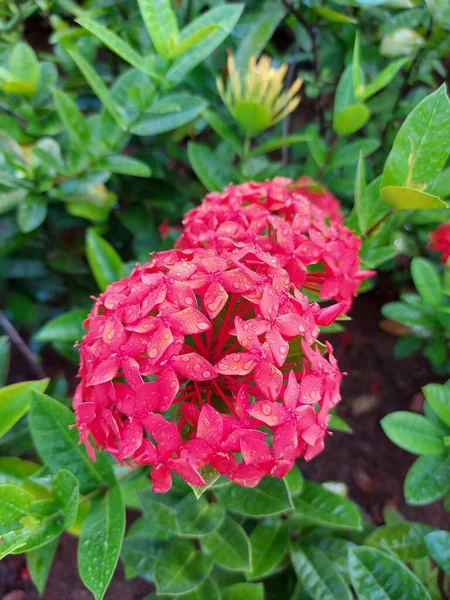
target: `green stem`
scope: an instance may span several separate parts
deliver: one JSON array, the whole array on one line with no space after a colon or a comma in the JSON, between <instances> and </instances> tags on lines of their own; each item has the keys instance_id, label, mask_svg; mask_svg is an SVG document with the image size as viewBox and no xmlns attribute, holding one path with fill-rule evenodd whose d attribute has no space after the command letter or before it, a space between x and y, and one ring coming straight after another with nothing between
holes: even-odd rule
<instances>
[{"instance_id":1,"label":"green stem","mask_svg":"<svg viewBox=\"0 0 450 600\"><path fill-rule=\"evenodd\" d=\"M365 237L369 235L374 231L390 216L395 212L391 209L390 209L380 218L376 221L374 225L367 229L365 233Z\"/></svg>"},{"instance_id":2,"label":"green stem","mask_svg":"<svg viewBox=\"0 0 450 600\"><path fill-rule=\"evenodd\" d=\"M91 492L85 495L80 499L79 504L81 505L104 492L108 491L110 488L110 486L106 484L103 484ZM116 481L117 483L125 479L131 475L137 472L134 470L130 470L116 477Z\"/></svg>"},{"instance_id":3,"label":"green stem","mask_svg":"<svg viewBox=\"0 0 450 600\"><path fill-rule=\"evenodd\" d=\"M249 134L246 134L245 136L243 150L242 154L242 158L244 161L248 159L250 154L251 144L251 138Z\"/></svg>"}]
</instances>

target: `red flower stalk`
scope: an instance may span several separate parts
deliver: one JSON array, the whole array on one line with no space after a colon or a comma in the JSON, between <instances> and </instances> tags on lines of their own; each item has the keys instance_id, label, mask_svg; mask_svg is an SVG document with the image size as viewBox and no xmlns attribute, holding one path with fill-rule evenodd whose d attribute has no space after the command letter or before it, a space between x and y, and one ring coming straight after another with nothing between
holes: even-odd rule
<instances>
[{"instance_id":1,"label":"red flower stalk","mask_svg":"<svg viewBox=\"0 0 450 600\"><path fill-rule=\"evenodd\" d=\"M278 177L273 180L262 183L251 182L238 185L230 185L221 193L209 193L201 206L188 212L183 222L185 229L177 244L180 248L199 247L213 248L220 253L228 250L238 243L259 245L262 249L277 257L282 267L286 269L294 286L319 292L321 298L332 299L345 303L348 310L362 280L373 275L373 271L359 271L360 263L358 256L362 241L342 224L338 201L329 191L316 190L308 178L301 179L297 182L283 177Z\"/></svg>"},{"instance_id":2,"label":"red flower stalk","mask_svg":"<svg viewBox=\"0 0 450 600\"><path fill-rule=\"evenodd\" d=\"M255 246L248 245L219 255L212 249L178 250L157 253L146 264L136 267L130 276L112 284L98 298L85 324L88 330L80 346L80 381L73 401L81 441L85 443L91 456L95 458L90 440L113 455L120 462L127 461L140 465L150 465L154 492L164 492L171 488L172 471L194 485L206 485L201 469L207 465L241 485L255 486L265 474L281 477L291 468L295 459L303 454L307 461L323 449L329 410L340 401L339 386L341 375L328 345L329 360L318 351L318 326L334 319L336 308L321 309L296 290L293 295L288 275L276 259Z\"/></svg>"},{"instance_id":3,"label":"red flower stalk","mask_svg":"<svg viewBox=\"0 0 450 600\"><path fill-rule=\"evenodd\" d=\"M445 264L450 258L450 222L448 223L444 223L438 226L435 231L429 232L429 248L437 252L441 253L442 262Z\"/></svg>"}]
</instances>

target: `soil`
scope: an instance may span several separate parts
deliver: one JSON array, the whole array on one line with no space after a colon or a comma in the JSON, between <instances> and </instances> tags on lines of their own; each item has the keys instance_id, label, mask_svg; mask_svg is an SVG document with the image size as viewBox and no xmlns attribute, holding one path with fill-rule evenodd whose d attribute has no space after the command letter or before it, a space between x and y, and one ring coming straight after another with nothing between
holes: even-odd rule
<instances>
[{"instance_id":1,"label":"soil","mask_svg":"<svg viewBox=\"0 0 450 600\"><path fill-rule=\"evenodd\" d=\"M316 481L341 481L347 484L350 496L371 516L375 523L383 523L382 512L385 506L394 506L408 518L442 528L450 527L449 517L439 502L419 509L406 506L403 495L403 480L415 457L394 446L385 436L379 424L383 416L395 410L414 410L421 413L423 399L420 391L422 386L439 378L433 374L423 356L416 355L404 360L393 359L394 337L380 329L380 308L385 302L396 298L397 292L386 279L377 289L358 298L351 313L353 320L347 324L345 333L330 336L342 370L347 372L342 388L343 401L338 412L354 430L353 435L336 433L328 438L325 451L311 463L301 465L305 476ZM50 574L44 600L89 600L93 597L83 586L77 573L76 562L76 539L63 534ZM0 562L0 597L4 600L37 600L38 597L26 571L22 556L12 556ZM126 581L120 564L106 595L106 600L142 600L152 589L148 583L138 579Z\"/></svg>"}]
</instances>

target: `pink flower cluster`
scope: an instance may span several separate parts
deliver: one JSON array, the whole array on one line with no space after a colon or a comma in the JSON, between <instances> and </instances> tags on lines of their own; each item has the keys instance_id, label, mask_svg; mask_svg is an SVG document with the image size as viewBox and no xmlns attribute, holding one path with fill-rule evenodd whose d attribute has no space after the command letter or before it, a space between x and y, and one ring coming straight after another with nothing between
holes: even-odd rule
<instances>
[{"instance_id":1,"label":"pink flower cluster","mask_svg":"<svg viewBox=\"0 0 450 600\"><path fill-rule=\"evenodd\" d=\"M184 230L178 242L179 248L201 247L214 248L220 253L231 249L237 244L255 244L278 259L282 267L287 270L293 286L318 292L320 297L346 303L344 311L349 309L362 280L374 275L372 271L360 270L360 260L358 256L362 241L343 225L338 202L332 194L305 177L297 181L278 176L274 180L261 183L253 182L229 186L222 192L209 193L202 204L188 213L184 220Z\"/></svg>"},{"instance_id":2,"label":"pink flower cluster","mask_svg":"<svg viewBox=\"0 0 450 600\"><path fill-rule=\"evenodd\" d=\"M277 216L267 215L268 201L262 199L260 185L249 184L224 193L236 199L233 221L221 219L215 233L222 249L179 249L155 254L146 264L136 267L130 276L112 284L99 296L85 324L88 330L80 346L80 380L74 400L78 431L93 459L92 443L114 456L120 462L150 466L154 492L169 491L174 471L192 485L205 486L204 467L211 468L242 486L256 486L264 475L283 477L299 456L312 459L323 448L330 411L340 400L339 388L341 376L330 345L318 345L319 326L330 324L343 309L343 302L322 309L295 288L276 251L272 256L261 248L262 230L247 213L251 211L276 233L268 239L274 248L304 231L306 247L292 249L293 262L316 248L324 255L323 243L314 243L315 235L329 235L327 228L339 231L338 213L330 225L313 218L317 211L310 205L302 226L299 212L290 218L286 236ZM265 185L273 209L278 194L281 214L287 217L289 201L299 210L303 201L286 190L286 179ZM225 229L231 228L236 238L245 237L243 229L248 225L254 238L234 246L225 242ZM192 214L187 218L190 237L195 229L208 236L206 226ZM206 205L221 207L221 195L209 197ZM341 269L329 257L326 269ZM297 272L289 261L283 260L291 272ZM252 197L250 208L241 200ZM336 253L341 242L335 239ZM348 301L347 285L343 293Z\"/></svg>"},{"instance_id":3,"label":"pink flower cluster","mask_svg":"<svg viewBox=\"0 0 450 600\"><path fill-rule=\"evenodd\" d=\"M450 258L450 222L439 225L435 231L430 232L429 237L429 248L433 250L441 253L442 257L442 261L445 265Z\"/></svg>"}]
</instances>

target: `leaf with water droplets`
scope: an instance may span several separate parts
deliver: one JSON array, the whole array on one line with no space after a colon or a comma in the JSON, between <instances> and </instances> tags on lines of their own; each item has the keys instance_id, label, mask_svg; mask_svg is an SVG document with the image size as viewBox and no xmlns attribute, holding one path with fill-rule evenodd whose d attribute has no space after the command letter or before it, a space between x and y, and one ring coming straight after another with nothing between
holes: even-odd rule
<instances>
[{"instance_id":1,"label":"leaf with water droplets","mask_svg":"<svg viewBox=\"0 0 450 600\"><path fill-rule=\"evenodd\" d=\"M285 484L281 479L265 477L256 488L247 488L232 484L217 489L217 495L227 509L233 512L257 518L261 518L272 515L292 510L293 506Z\"/></svg>"}]
</instances>

